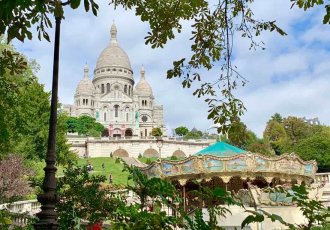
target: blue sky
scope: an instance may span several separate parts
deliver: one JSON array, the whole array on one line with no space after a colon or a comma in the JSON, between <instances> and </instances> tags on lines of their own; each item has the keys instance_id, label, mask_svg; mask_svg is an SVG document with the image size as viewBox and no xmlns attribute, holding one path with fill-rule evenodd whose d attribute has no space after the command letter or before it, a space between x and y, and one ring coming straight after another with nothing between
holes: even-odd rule
<instances>
[{"instance_id":1,"label":"blue sky","mask_svg":"<svg viewBox=\"0 0 330 230\"><path fill-rule=\"evenodd\" d=\"M310 118L319 117L322 124L330 125L330 81L329 77L330 69L330 26L321 24L324 10L319 7L305 12L299 9L290 9L291 4L290 0L257 0L253 5L255 16L260 19L269 20L276 20L278 25L287 32L288 36L282 37L277 34L265 32L259 39L265 42L266 50L250 51L248 41L238 37L235 39L233 64L237 66L240 73L249 81L247 85L237 91L237 96L243 100L247 109L242 119L252 131L261 137L267 120L276 112L286 116L290 115ZM59 95L60 101L65 104L72 104L77 83L83 78L83 68L86 62L90 68L90 79L97 59L102 50L106 47L110 39L110 28L114 19L117 27L119 43L129 56L134 73L135 82L139 81L140 66L145 65L146 77L152 87L157 103L164 105L165 123L169 130L181 125L191 128L195 127L205 132L213 123L207 119L208 106L202 100L192 96L192 90L182 89L180 79L166 80L166 71L170 68L173 61L189 55L190 51L188 41L190 36L189 23L185 22L183 32L174 40L169 42L164 49L152 49L144 44L144 39L148 31L148 24L143 22L131 12L120 9L115 10L104 1L100 1L99 17L95 17L90 13L85 13L82 9L75 11L67 10L66 18L62 23L61 37ZM51 90L53 44L43 41L38 41L36 35L34 40L23 43L15 42L15 46L28 57L37 61L41 68L37 75L47 90ZM54 31L49 31L52 38Z\"/></svg>"}]
</instances>

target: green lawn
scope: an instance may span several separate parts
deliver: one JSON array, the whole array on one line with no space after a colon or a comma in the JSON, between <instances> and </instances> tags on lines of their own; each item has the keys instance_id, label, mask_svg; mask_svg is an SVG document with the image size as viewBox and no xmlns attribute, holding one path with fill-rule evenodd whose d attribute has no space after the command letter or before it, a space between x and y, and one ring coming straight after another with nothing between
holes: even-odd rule
<instances>
[{"instance_id":1,"label":"green lawn","mask_svg":"<svg viewBox=\"0 0 330 230\"><path fill-rule=\"evenodd\" d=\"M127 181L128 173L126 172L122 172L123 166L123 164L119 163L115 163L115 158L105 157L99 157L97 158L93 158L79 159L78 161L78 165L81 166L86 165L89 163L94 167L94 171L91 172L91 174L96 175L102 175L106 176L108 182L110 173L112 174L113 182L113 184L120 185L127 185ZM38 169L38 175L43 176L43 171L44 163L39 162L41 163L35 163L33 167ZM62 166L57 166L58 170L57 173L57 177L59 177L63 176L64 167ZM138 159L144 163L146 163L148 158L142 157ZM154 158L149 158L151 162L155 161L159 158L156 157L152 157ZM105 167L104 171L102 168L102 163L104 163ZM169 159L171 158L166 158Z\"/></svg>"},{"instance_id":2,"label":"green lawn","mask_svg":"<svg viewBox=\"0 0 330 230\"><path fill-rule=\"evenodd\" d=\"M147 163L148 159L151 159L148 161L152 162L157 161L158 157L153 157L149 158L145 157L141 157L137 159L143 163Z\"/></svg>"},{"instance_id":3,"label":"green lawn","mask_svg":"<svg viewBox=\"0 0 330 230\"><path fill-rule=\"evenodd\" d=\"M109 177L110 173L112 174L113 184L115 185L119 185L119 187L126 186L127 184L128 172L122 172L123 164L119 163L115 163L115 158L105 157L97 157L99 158L94 158L78 159L78 165L81 166L86 165L89 163L94 167L94 171L90 172L93 175L103 175L107 178L107 182L109 182ZM38 177L43 178L44 174L43 168L45 167L45 162L30 162L28 166L35 169L38 173ZM64 175L63 171L66 169L61 165L56 167L58 168L56 176L60 177ZM146 163L148 158L143 157L138 159L142 162ZM149 158L151 162L155 161L159 158L154 157L153 158ZM30 199L35 199L35 195L33 194ZM105 167L103 171L102 164L104 162Z\"/></svg>"},{"instance_id":4,"label":"green lawn","mask_svg":"<svg viewBox=\"0 0 330 230\"><path fill-rule=\"evenodd\" d=\"M126 172L122 172L123 166L123 164L119 163L115 163L115 158L105 157L101 157L97 158L93 158L79 159L78 161L78 165L80 166L87 165L89 162L94 168L95 169L91 172L89 172L93 175L102 175L106 176L108 183L110 173L112 174L113 184L120 185L127 185L127 181L128 173ZM42 162L37 162L39 163L33 163L33 168L37 169L38 173L38 175L42 177L44 175L43 168L46 165ZM61 166L57 166L57 172L56 177L60 177L64 175L63 171L66 169L64 167L60 165ZM105 167L103 171L102 167L102 163L104 163Z\"/></svg>"}]
</instances>

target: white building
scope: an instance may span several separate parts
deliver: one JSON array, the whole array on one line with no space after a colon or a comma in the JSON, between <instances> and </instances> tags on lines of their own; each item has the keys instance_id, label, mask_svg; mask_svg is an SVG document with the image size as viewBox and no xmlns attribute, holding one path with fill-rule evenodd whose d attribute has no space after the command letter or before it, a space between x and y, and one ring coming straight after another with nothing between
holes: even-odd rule
<instances>
[{"instance_id":1,"label":"white building","mask_svg":"<svg viewBox=\"0 0 330 230\"><path fill-rule=\"evenodd\" d=\"M83 79L79 83L76 89L73 105L64 105L64 110L71 116L89 115L93 117L105 127L109 129L109 135L112 137L125 136L150 136L153 127L164 127L163 116L163 107L155 104L152 88L146 79L144 67L140 69L140 80L134 88L134 79L133 72L128 55L119 45L117 38L117 30L114 23L111 28L111 38L108 45L101 53L98 58L93 74L93 79L89 80L89 70L87 65L85 66Z\"/></svg>"}]
</instances>

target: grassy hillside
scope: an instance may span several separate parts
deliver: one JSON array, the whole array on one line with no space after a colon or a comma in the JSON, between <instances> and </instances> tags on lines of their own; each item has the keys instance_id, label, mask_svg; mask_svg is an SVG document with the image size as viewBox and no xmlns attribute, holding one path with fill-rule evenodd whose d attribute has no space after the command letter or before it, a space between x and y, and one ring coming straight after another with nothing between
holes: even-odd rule
<instances>
[{"instance_id":1,"label":"grassy hillside","mask_svg":"<svg viewBox=\"0 0 330 230\"><path fill-rule=\"evenodd\" d=\"M112 174L113 184L123 185L127 185L127 181L128 173L126 172L122 172L123 166L123 164L119 163L115 163L115 158L105 157L100 157L98 158L92 158L80 159L78 160L78 164L79 166L88 165L89 163L93 166L94 170L90 172L93 175L102 175L106 176L107 180L108 182L110 173ZM65 170L63 166L58 166L57 176L59 177L63 176L63 171ZM41 170L40 174L43 175L42 167L39 167L39 170ZM102 164L103 162L104 164L104 169L103 171Z\"/></svg>"}]
</instances>

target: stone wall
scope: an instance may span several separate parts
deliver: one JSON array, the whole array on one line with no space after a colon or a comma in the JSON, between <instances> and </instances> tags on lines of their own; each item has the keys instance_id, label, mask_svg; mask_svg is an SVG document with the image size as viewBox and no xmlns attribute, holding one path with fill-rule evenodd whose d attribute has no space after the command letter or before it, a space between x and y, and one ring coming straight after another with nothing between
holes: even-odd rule
<instances>
[{"instance_id":1,"label":"stone wall","mask_svg":"<svg viewBox=\"0 0 330 230\"><path fill-rule=\"evenodd\" d=\"M87 156L90 157L109 157L111 153L113 153L120 149L127 151L130 157L134 157L138 158L139 154L143 155L152 152L157 156L159 155L159 148L156 143L156 139L140 139L136 138L128 139L120 139L98 138L85 138L74 136L68 136L68 141L71 145L71 149L75 152L81 157ZM180 141L165 139L161 148L161 158L170 157L174 154L173 153L179 150L183 152L185 156L189 156L194 154L210 145L215 140L193 141Z\"/></svg>"}]
</instances>

